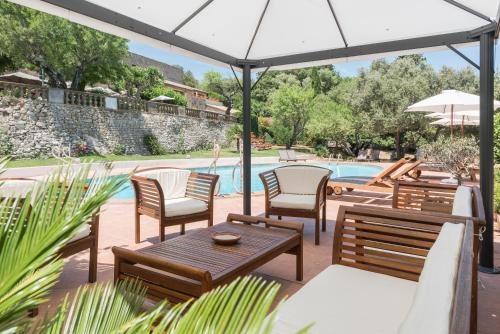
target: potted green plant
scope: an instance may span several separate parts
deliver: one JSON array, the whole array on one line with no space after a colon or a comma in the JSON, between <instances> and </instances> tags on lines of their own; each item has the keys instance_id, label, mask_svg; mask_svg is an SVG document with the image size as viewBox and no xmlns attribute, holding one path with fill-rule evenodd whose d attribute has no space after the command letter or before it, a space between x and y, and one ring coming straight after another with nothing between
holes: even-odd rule
<instances>
[{"instance_id":1,"label":"potted green plant","mask_svg":"<svg viewBox=\"0 0 500 334\"><path fill-rule=\"evenodd\" d=\"M429 162L442 165L445 170L452 174L453 179L444 180L447 182L461 184L464 179L470 179L473 170L477 164L479 153L479 146L476 139L472 137L462 137L458 138L452 137L440 137L439 139L433 142L425 144L420 148L421 152L421 157L425 160Z\"/></svg>"}]
</instances>

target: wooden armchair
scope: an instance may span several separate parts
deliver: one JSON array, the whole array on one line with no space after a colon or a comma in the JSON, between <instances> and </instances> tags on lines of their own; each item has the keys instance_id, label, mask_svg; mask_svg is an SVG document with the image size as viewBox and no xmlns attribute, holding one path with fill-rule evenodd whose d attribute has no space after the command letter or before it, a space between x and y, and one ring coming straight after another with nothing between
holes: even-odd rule
<instances>
[{"instance_id":1,"label":"wooden armchair","mask_svg":"<svg viewBox=\"0 0 500 334\"><path fill-rule=\"evenodd\" d=\"M85 229L74 237L64 246L60 249L59 253L61 257L65 258L88 249L89 249L89 266L88 283L94 283L97 279L97 267L98 245L99 217L99 213L96 213L87 223L87 225ZM35 179L23 178L5 178L0 180L0 200L6 197L19 197L21 201L24 201L24 197L28 191L32 189L36 181ZM19 204L14 205L19 208Z\"/></svg>"},{"instance_id":2,"label":"wooden armchair","mask_svg":"<svg viewBox=\"0 0 500 334\"><path fill-rule=\"evenodd\" d=\"M161 241L165 241L165 227L170 226L181 225L181 234L185 234L185 224L204 220L208 220L208 226L213 226L213 203L215 187L219 178L218 175L196 172L184 169L179 169L168 167L157 167L139 170L131 179L135 193L135 242L140 243L140 215L146 215L159 221L159 236Z\"/></svg>"},{"instance_id":3,"label":"wooden armchair","mask_svg":"<svg viewBox=\"0 0 500 334\"><path fill-rule=\"evenodd\" d=\"M320 216L322 223L322 231L326 231L326 191L327 183L332 173L329 169L313 166L294 165L292 166L285 166L261 173L259 176L264 184L265 194L265 215L268 219L271 215L277 215L279 220L283 216L311 218L315 219L315 244L320 245Z\"/></svg>"}]
</instances>

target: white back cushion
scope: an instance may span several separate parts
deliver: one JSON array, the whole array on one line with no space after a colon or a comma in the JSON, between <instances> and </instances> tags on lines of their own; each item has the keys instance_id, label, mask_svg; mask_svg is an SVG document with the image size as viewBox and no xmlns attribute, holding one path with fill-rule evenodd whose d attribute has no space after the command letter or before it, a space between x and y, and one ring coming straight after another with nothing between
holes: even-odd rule
<instances>
[{"instance_id":1,"label":"white back cushion","mask_svg":"<svg viewBox=\"0 0 500 334\"><path fill-rule=\"evenodd\" d=\"M275 169L275 173L277 177L281 192L287 194L304 194L311 195L316 194L318 186L322 178L329 173L329 170L324 168L308 166L288 166Z\"/></svg>"},{"instance_id":2,"label":"white back cushion","mask_svg":"<svg viewBox=\"0 0 500 334\"><path fill-rule=\"evenodd\" d=\"M438 334L450 334L450 321L454 298L454 294L459 262L464 229L464 224L459 224L445 223L436 241L429 252L422 271L412 305L398 332L400 334L425 334L429 333Z\"/></svg>"},{"instance_id":3,"label":"white back cushion","mask_svg":"<svg viewBox=\"0 0 500 334\"><path fill-rule=\"evenodd\" d=\"M157 180L161 186L164 196L165 200L185 197L188 179L191 172L190 170L178 169L159 169L157 170L148 171L144 172L140 172L135 175L137 175Z\"/></svg>"},{"instance_id":4,"label":"white back cushion","mask_svg":"<svg viewBox=\"0 0 500 334\"><path fill-rule=\"evenodd\" d=\"M472 206L473 205L472 198L472 188L465 186L459 186L455 194L453 203L452 214L460 216L472 217L473 213Z\"/></svg>"}]
</instances>

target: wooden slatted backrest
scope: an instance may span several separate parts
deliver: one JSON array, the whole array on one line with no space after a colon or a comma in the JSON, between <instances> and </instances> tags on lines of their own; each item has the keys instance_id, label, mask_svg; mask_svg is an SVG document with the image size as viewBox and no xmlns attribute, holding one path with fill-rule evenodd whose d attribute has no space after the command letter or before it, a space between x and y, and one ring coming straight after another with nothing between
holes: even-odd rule
<instances>
[{"instance_id":1,"label":"wooden slatted backrest","mask_svg":"<svg viewBox=\"0 0 500 334\"><path fill-rule=\"evenodd\" d=\"M269 199L273 198L279 194L280 193L280 189L277 177L273 169L259 174L260 179L261 179L265 189L266 194L266 198Z\"/></svg>"},{"instance_id":2,"label":"wooden slatted backrest","mask_svg":"<svg viewBox=\"0 0 500 334\"><path fill-rule=\"evenodd\" d=\"M135 199L136 209L140 212L159 219L159 218L163 217L164 211L164 197L163 192L160 185L158 181L154 179L150 179L142 176L135 175L131 177L131 181L135 192Z\"/></svg>"},{"instance_id":3,"label":"wooden slatted backrest","mask_svg":"<svg viewBox=\"0 0 500 334\"><path fill-rule=\"evenodd\" d=\"M407 210L399 210L379 209L371 207L350 207L340 206L335 229L332 259L333 264L340 264L356 268L393 276L409 280L417 281L422 270L427 255L442 227L445 222L466 223L466 217L424 215Z\"/></svg>"},{"instance_id":4,"label":"wooden slatted backrest","mask_svg":"<svg viewBox=\"0 0 500 334\"><path fill-rule=\"evenodd\" d=\"M191 173L188 179L186 191L186 197L194 198L203 201L210 204L212 199L214 195L215 187L220 175L197 172L191 172Z\"/></svg>"},{"instance_id":5,"label":"wooden slatted backrest","mask_svg":"<svg viewBox=\"0 0 500 334\"><path fill-rule=\"evenodd\" d=\"M424 211L430 211L447 213L451 214L453 206L453 202L457 186L453 185L442 184L423 182L415 182L397 181L394 187L393 194L393 208L410 209Z\"/></svg>"}]
</instances>

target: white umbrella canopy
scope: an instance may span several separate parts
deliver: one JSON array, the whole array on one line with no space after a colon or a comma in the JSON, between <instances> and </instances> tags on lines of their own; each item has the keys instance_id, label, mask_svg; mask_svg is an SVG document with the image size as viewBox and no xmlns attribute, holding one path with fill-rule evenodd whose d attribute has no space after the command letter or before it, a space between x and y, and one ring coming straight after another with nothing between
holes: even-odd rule
<instances>
[{"instance_id":1,"label":"white umbrella canopy","mask_svg":"<svg viewBox=\"0 0 500 334\"><path fill-rule=\"evenodd\" d=\"M159 96L158 96L150 100L150 101L157 102L166 102L175 100L174 98L162 95L161 95Z\"/></svg>"},{"instance_id":2,"label":"white umbrella canopy","mask_svg":"<svg viewBox=\"0 0 500 334\"><path fill-rule=\"evenodd\" d=\"M480 123L479 119L468 119L470 120L454 119L453 125L452 123L450 118L443 118L441 119L440 119L430 123L432 125L449 126L454 125L471 126L478 126L481 124Z\"/></svg>"},{"instance_id":3,"label":"white umbrella canopy","mask_svg":"<svg viewBox=\"0 0 500 334\"><path fill-rule=\"evenodd\" d=\"M420 101L410 106L405 110L408 112L419 112L442 113L444 114L449 113L454 113L458 111L469 111L472 109L479 109L479 105L480 99L478 95L471 94L455 90L445 90L439 94ZM494 109L500 108L500 101L494 100Z\"/></svg>"}]
</instances>

